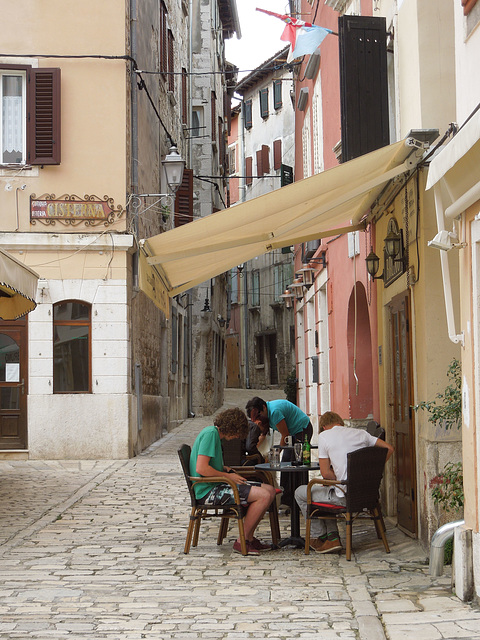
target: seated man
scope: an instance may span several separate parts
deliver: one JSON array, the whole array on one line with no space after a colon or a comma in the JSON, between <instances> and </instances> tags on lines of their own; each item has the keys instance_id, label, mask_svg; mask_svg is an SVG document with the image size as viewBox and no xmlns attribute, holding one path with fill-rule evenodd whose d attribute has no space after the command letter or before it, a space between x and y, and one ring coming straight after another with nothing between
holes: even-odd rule
<instances>
[{"instance_id":1,"label":"seated man","mask_svg":"<svg viewBox=\"0 0 480 640\"><path fill-rule=\"evenodd\" d=\"M336 413L328 411L320 417L319 426L318 450L320 471L323 478L330 480L347 480L347 455L351 452L366 447L375 446L387 449L387 461L391 456L394 450L391 445L361 429L345 427L342 418ZM312 538L309 546L318 553L328 553L342 549L336 520L316 518L311 521ZM345 505L344 494L339 487L316 485L312 487L312 502L326 502L334 504ZM295 491L295 498L305 518L307 509L307 485L302 485Z\"/></svg>"},{"instance_id":2,"label":"seated man","mask_svg":"<svg viewBox=\"0 0 480 640\"><path fill-rule=\"evenodd\" d=\"M221 412L216 418L213 426L209 426L203 429L197 437L192 448L190 463L190 475L200 477L227 476L237 484L241 502L248 506L244 522L245 535L248 555L259 555L259 551L271 549L271 545L264 544L254 536L255 529L263 517L276 495L274 487L270 485L251 486L246 479L229 468L224 466L221 443L222 439L229 440L237 438L246 438L248 430L248 421L244 413L238 407ZM195 484L194 488L197 499L212 504L226 505L234 502L232 487L228 483L222 484L204 482ZM236 539L233 548L234 552L241 553L240 539Z\"/></svg>"}]
</instances>

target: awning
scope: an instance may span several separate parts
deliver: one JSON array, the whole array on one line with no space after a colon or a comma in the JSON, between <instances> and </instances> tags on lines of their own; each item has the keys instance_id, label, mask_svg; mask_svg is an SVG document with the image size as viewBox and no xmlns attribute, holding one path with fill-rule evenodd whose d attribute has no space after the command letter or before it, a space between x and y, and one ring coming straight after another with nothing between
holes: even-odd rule
<instances>
[{"instance_id":1,"label":"awning","mask_svg":"<svg viewBox=\"0 0 480 640\"><path fill-rule=\"evenodd\" d=\"M162 282L168 295L172 297L261 254L283 247L364 228L362 220L386 184L395 177L414 168L423 153L416 153L409 140L402 140L318 174L243 203L142 241L141 247L146 259L139 264L155 268L153 273L143 275L143 280Z\"/></svg>"},{"instance_id":2,"label":"awning","mask_svg":"<svg viewBox=\"0 0 480 640\"><path fill-rule=\"evenodd\" d=\"M6 252L0 249L0 318L4 320L14 320L20 318L36 308L35 296L37 289L37 284L39 276L32 270L17 260L12 256Z\"/></svg>"}]
</instances>

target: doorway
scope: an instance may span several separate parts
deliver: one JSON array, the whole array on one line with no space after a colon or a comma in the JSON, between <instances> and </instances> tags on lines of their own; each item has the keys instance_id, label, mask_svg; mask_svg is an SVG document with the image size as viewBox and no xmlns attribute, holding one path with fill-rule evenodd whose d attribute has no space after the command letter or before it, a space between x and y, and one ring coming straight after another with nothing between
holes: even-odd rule
<instances>
[{"instance_id":1,"label":"doorway","mask_svg":"<svg viewBox=\"0 0 480 640\"><path fill-rule=\"evenodd\" d=\"M397 469L397 511L398 525L406 534L416 537L417 533L416 469L414 419L411 406L412 388L412 367L410 327L410 306L408 293L404 293L392 299L389 305L389 313L391 332L391 383L389 403L392 408L393 424L395 439L396 465Z\"/></svg>"},{"instance_id":2,"label":"doorway","mask_svg":"<svg viewBox=\"0 0 480 640\"><path fill-rule=\"evenodd\" d=\"M27 334L27 320L18 320L13 322L0 321L0 449L6 450L23 449L27 448Z\"/></svg>"}]
</instances>

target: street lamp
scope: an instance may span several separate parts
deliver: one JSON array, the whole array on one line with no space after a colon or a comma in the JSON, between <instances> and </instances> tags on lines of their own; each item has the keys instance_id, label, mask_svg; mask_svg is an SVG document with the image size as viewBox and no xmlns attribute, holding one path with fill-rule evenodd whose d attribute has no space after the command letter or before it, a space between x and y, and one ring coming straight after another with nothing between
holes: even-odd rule
<instances>
[{"instance_id":1,"label":"street lamp","mask_svg":"<svg viewBox=\"0 0 480 640\"><path fill-rule=\"evenodd\" d=\"M182 184L185 161L179 154L176 146L173 145L170 149L170 153L165 158L162 162L164 168L167 184L172 194L175 194L178 189Z\"/></svg>"}]
</instances>

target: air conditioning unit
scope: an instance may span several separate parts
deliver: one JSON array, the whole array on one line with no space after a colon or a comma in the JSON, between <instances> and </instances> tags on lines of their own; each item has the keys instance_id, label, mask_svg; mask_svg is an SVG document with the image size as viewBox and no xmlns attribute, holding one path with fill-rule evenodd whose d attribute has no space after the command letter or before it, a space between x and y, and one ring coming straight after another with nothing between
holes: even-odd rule
<instances>
[{"instance_id":1,"label":"air conditioning unit","mask_svg":"<svg viewBox=\"0 0 480 640\"><path fill-rule=\"evenodd\" d=\"M297 109L300 111L304 111L307 105L308 99L309 89L306 87L304 87L300 89L299 96L297 104Z\"/></svg>"},{"instance_id":2,"label":"air conditioning unit","mask_svg":"<svg viewBox=\"0 0 480 640\"><path fill-rule=\"evenodd\" d=\"M304 246L304 255L302 259L303 262L307 262L313 257L320 246L321 242L320 240L314 240L312 241L307 241Z\"/></svg>"}]
</instances>

